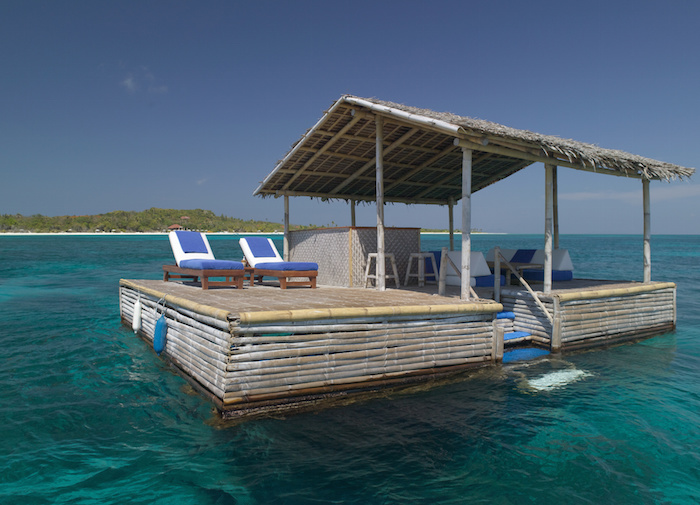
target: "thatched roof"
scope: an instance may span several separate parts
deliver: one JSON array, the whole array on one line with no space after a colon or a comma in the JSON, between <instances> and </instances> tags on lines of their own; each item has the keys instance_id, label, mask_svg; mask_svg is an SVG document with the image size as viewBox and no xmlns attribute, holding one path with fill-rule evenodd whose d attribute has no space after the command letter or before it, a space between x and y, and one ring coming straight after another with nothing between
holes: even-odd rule
<instances>
[{"instance_id":1,"label":"thatched roof","mask_svg":"<svg viewBox=\"0 0 700 505\"><path fill-rule=\"evenodd\" d=\"M588 171L635 178L670 180L690 177L695 170L615 150L606 149L590 144L508 127L487 121L378 100L343 95L292 148L253 193L268 196L290 195L337 199L374 200L376 187L375 174L376 114L384 117L384 179L385 201L444 204L461 198L462 146L473 150L472 192L476 192L536 162L541 162Z\"/></svg>"}]
</instances>

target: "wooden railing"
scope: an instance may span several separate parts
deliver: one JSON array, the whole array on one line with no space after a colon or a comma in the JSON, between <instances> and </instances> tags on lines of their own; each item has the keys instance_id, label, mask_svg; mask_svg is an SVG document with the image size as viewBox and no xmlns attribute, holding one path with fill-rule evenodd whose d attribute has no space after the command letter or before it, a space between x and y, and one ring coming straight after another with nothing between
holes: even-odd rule
<instances>
[{"instance_id":1,"label":"wooden railing","mask_svg":"<svg viewBox=\"0 0 700 505\"><path fill-rule=\"evenodd\" d=\"M505 258L502 254L499 247L495 247L494 252L494 298L496 302L500 302L500 289L501 263L504 263L508 268L517 278L530 294L536 303L544 313L552 325L553 323L553 317L539 298L537 294L520 274L516 268L509 262Z\"/></svg>"},{"instance_id":2,"label":"wooden railing","mask_svg":"<svg viewBox=\"0 0 700 505\"><path fill-rule=\"evenodd\" d=\"M447 267L448 265L456 272L461 281L461 271L449 257L447 247L443 247L441 251L441 260L439 270L438 294L441 296L445 296L446 290L446 285ZM470 295L477 300L479 297L468 281Z\"/></svg>"}]
</instances>

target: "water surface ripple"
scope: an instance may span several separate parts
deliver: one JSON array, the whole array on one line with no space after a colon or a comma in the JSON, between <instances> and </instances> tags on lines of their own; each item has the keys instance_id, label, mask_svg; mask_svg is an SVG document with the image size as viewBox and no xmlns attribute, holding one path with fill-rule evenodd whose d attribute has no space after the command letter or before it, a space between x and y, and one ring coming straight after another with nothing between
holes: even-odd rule
<instances>
[{"instance_id":1,"label":"water surface ripple","mask_svg":"<svg viewBox=\"0 0 700 505\"><path fill-rule=\"evenodd\" d=\"M700 499L700 292L700 236L657 236L653 237L653 279L678 282L678 331L638 343L518 365L488 368L443 385L349 404L316 412L235 424L218 422L209 403L198 395L141 341L119 323L117 288L119 278L160 278L160 266L171 258L166 236L147 236L0 236L0 266L0 342L4 353L0 365L0 503L44 504L169 503L185 504L352 503L360 504L451 503L539 504L586 503L697 503ZM579 277L641 280L641 236L564 236L561 245L569 249ZM541 237L475 235L474 249L541 247ZM218 258L240 258L236 236L214 236L210 240ZM553 371L576 379L550 388L532 387ZM423 250L438 249L448 241L444 235L423 235Z\"/></svg>"}]
</instances>

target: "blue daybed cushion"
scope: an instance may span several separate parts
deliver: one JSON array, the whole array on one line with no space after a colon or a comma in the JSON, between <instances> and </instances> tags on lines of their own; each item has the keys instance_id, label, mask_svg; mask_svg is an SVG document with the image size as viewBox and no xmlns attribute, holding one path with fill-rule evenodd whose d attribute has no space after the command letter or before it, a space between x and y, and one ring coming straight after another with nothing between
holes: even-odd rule
<instances>
[{"instance_id":1,"label":"blue daybed cushion","mask_svg":"<svg viewBox=\"0 0 700 505\"><path fill-rule=\"evenodd\" d=\"M531 263L533 257L536 251L535 249L518 249L509 262L514 263Z\"/></svg>"},{"instance_id":2,"label":"blue daybed cushion","mask_svg":"<svg viewBox=\"0 0 700 505\"><path fill-rule=\"evenodd\" d=\"M201 270L244 270L244 266L242 262L225 260L207 259L190 259L188 260L182 260L179 266L183 268L187 268Z\"/></svg>"},{"instance_id":3,"label":"blue daybed cushion","mask_svg":"<svg viewBox=\"0 0 700 505\"><path fill-rule=\"evenodd\" d=\"M544 270L540 269L527 269L523 271L523 277L527 280L544 282ZM552 281L569 281L573 279L573 272L569 270L552 270Z\"/></svg>"},{"instance_id":4,"label":"blue daybed cushion","mask_svg":"<svg viewBox=\"0 0 700 505\"><path fill-rule=\"evenodd\" d=\"M182 249L184 253L202 253L206 254L209 252L199 232L181 231L175 231Z\"/></svg>"},{"instance_id":5,"label":"blue daybed cushion","mask_svg":"<svg viewBox=\"0 0 700 505\"><path fill-rule=\"evenodd\" d=\"M490 275L484 276L478 276L474 277L475 281L475 287L488 287L494 285L494 274ZM440 267L441 255L441 251L428 251L434 255L436 261L436 265L439 271ZM426 275L433 273L432 263L428 257L425 264L425 271ZM503 286L505 285L505 275L501 275L500 285Z\"/></svg>"},{"instance_id":6,"label":"blue daybed cushion","mask_svg":"<svg viewBox=\"0 0 700 505\"><path fill-rule=\"evenodd\" d=\"M276 257L276 254L266 237L245 237L251 252L254 257L259 258Z\"/></svg>"},{"instance_id":7,"label":"blue daybed cushion","mask_svg":"<svg viewBox=\"0 0 700 505\"><path fill-rule=\"evenodd\" d=\"M270 262L266 263L258 263L254 266L256 270L266 270L289 271L317 271L318 267L317 263L311 262Z\"/></svg>"},{"instance_id":8,"label":"blue daybed cushion","mask_svg":"<svg viewBox=\"0 0 700 505\"><path fill-rule=\"evenodd\" d=\"M495 274L480 276L473 277L475 281L475 287L494 287ZM500 285L503 286L505 285L505 275L500 275Z\"/></svg>"}]
</instances>

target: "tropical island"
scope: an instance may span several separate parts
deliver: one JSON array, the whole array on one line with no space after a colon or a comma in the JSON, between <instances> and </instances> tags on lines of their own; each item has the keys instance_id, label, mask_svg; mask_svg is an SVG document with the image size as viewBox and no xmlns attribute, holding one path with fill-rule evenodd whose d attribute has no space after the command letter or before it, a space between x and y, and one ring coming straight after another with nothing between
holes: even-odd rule
<instances>
[{"instance_id":1,"label":"tropical island","mask_svg":"<svg viewBox=\"0 0 700 505\"><path fill-rule=\"evenodd\" d=\"M199 209L167 209L152 208L142 211L115 211L103 214L89 215L56 216L52 217L39 214L28 216L17 214L0 214L0 232L29 233L149 233L165 232L174 229L185 229L206 231L214 233L219 232L244 233L257 232L269 233L282 232L284 227L281 223L256 220L246 220L214 214L212 211ZM292 225L291 229L302 229L316 226Z\"/></svg>"},{"instance_id":2,"label":"tropical island","mask_svg":"<svg viewBox=\"0 0 700 505\"><path fill-rule=\"evenodd\" d=\"M247 220L221 215L217 216L213 211L198 209L167 209L151 208L143 211L126 211L120 210L102 214L91 215L47 216L39 214L28 216L17 214L0 214L0 233L161 233L176 229L198 230L213 233L280 233L284 231L283 223L255 220ZM332 223L328 225L290 225L290 229L294 230L318 228L336 225ZM447 229L423 229L424 232L446 233ZM472 233L480 233L483 231L475 229Z\"/></svg>"}]
</instances>

